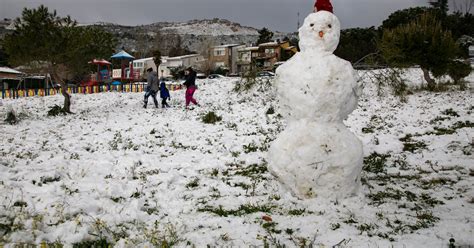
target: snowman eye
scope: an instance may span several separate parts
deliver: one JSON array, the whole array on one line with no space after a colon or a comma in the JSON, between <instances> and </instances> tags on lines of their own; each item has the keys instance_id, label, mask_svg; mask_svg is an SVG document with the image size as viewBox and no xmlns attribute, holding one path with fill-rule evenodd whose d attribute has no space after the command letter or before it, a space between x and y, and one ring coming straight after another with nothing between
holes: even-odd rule
<instances>
[{"instance_id":1,"label":"snowman eye","mask_svg":"<svg viewBox=\"0 0 474 248\"><path fill-rule=\"evenodd\" d=\"M311 22L310 27L313 27L315 25L312 23Z\"/></svg>"},{"instance_id":2,"label":"snowman eye","mask_svg":"<svg viewBox=\"0 0 474 248\"><path fill-rule=\"evenodd\" d=\"M332 25L330 24L327 25L329 26L327 27L332 28Z\"/></svg>"}]
</instances>

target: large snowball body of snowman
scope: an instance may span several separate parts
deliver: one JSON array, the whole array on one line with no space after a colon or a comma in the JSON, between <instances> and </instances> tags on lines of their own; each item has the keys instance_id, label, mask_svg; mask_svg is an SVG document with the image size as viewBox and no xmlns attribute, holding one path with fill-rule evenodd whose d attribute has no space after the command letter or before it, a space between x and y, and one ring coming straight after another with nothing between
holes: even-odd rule
<instances>
[{"instance_id":1,"label":"large snowball body of snowman","mask_svg":"<svg viewBox=\"0 0 474 248\"><path fill-rule=\"evenodd\" d=\"M336 16L326 10L308 15L299 31L300 45L301 51L277 69L276 74L277 95L280 105L280 109L287 121L287 127L271 145L268 158L270 171L299 198L309 198L320 197L332 199L345 198L355 193L359 187L363 156L362 145L358 138L347 129L342 121L356 108L360 90L355 79L355 73L350 63L337 57L333 53L337 47L340 35L340 23Z\"/></svg>"}]
</instances>

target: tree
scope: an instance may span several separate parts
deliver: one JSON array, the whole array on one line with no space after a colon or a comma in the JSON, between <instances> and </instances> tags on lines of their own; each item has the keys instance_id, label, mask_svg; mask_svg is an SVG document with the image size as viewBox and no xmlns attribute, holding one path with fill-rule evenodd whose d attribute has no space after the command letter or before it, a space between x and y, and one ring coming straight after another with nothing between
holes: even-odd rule
<instances>
[{"instance_id":1,"label":"tree","mask_svg":"<svg viewBox=\"0 0 474 248\"><path fill-rule=\"evenodd\" d=\"M449 9L448 2L448 0L435 0L433 1L429 1L429 3L433 8L437 9L445 16L446 16Z\"/></svg>"},{"instance_id":2,"label":"tree","mask_svg":"<svg viewBox=\"0 0 474 248\"><path fill-rule=\"evenodd\" d=\"M159 49L155 49L152 53L154 62L157 68L158 69L162 62L161 59L161 53Z\"/></svg>"},{"instance_id":3,"label":"tree","mask_svg":"<svg viewBox=\"0 0 474 248\"><path fill-rule=\"evenodd\" d=\"M454 12L456 13L467 14L471 13L471 12L474 7L474 0L454 0L453 2L454 8Z\"/></svg>"},{"instance_id":4,"label":"tree","mask_svg":"<svg viewBox=\"0 0 474 248\"><path fill-rule=\"evenodd\" d=\"M272 41L273 35L275 34L265 27L258 31L259 35L259 37L257 43L258 44L266 43Z\"/></svg>"},{"instance_id":5,"label":"tree","mask_svg":"<svg viewBox=\"0 0 474 248\"><path fill-rule=\"evenodd\" d=\"M30 9L24 8L21 17L16 19L14 23L15 30L12 34L6 35L3 44L6 52L9 56L9 62L13 65L36 64L46 65L46 71L52 76L53 80L61 84L62 93L65 98L63 109L63 113L70 113L70 96L67 92L66 80L73 78L78 75L87 73L89 64L87 62L94 58L107 57L112 53L116 43L112 35L98 28L90 27L77 27L76 22L69 17L59 17L55 11L50 12L48 8L42 5L35 9Z\"/></svg>"},{"instance_id":6,"label":"tree","mask_svg":"<svg viewBox=\"0 0 474 248\"><path fill-rule=\"evenodd\" d=\"M453 79L455 84L460 84L462 91L465 87L465 83L461 80L471 74L472 69L470 63L465 63L458 61L453 61L449 64L448 69L448 75Z\"/></svg>"},{"instance_id":7,"label":"tree","mask_svg":"<svg viewBox=\"0 0 474 248\"><path fill-rule=\"evenodd\" d=\"M437 20L435 16L429 13L421 14L419 19L408 24L396 28L392 30L385 30L381 41L378 46L383 56L391 66L400 67L404 67L418 65L421 67L425 79L428 83L428 89L433 90L436 86L435 82L430 75L430 71L435 77L439 77L447 73L449 63L455 58L459 48L453 39L450 32L443 30L441 23Z\"/></svg>"},{"instance_id":8,"label":"tree","mask_svg":"<svg viewBox=\"0 0 474 248\"><path fill-rule=\"evenodd\" d=\"M156 66L158 75L161 77L163 77L164 76L160 74L160 72L159 68L162 62L161 57L161 53L159 49L154 49L156 50L152 51L153 60Z\"/></svg>"},{"instance_id":9,"label":"tree","mask_svg":"<svg viewBox=\"0 0 474 248\"><path fill-rule=\"evenodd\" d=\"M443 23L442 23L444 27L452 32L453 36L453 38L457 40L458 39L465 35L469 36L474 37L474 15L470 13L467 13L463 14L460 12L456 12L454 13L449 15L445 18L443 19Z\"/></svg>"},{"instance_id":10,"label":"tree","mask_svg":"<svg viewBox=\"0 0 474 248\"><path fill-rule=\"evenodd\" d=\"M353 63L357 62L362 58L369 54L377 52L377 48L378 32L373 26L369 28L360 28L346 29L341 31L341 35L339 44L334 54L340 57Z\"/></svg>"},{"instance_id":11,"label":"tree","mask_svg":"<svg viewBox=\"0 0 474 248\"><path fill-rule=\"evenodd\" d=\"M388 18L384 20L382 26L381 25L381 30L392 29L396 28L400 26L405 25L414 21L420 17L423 13L424 14L432 9L425 7L417 7L413 8L409 8L396 11L394 13L390 14Z\"/></svg>"},{"instance_id":12,"label":"tree","mask_svg":"<svg viewBox=\"0 0 474 248\"><path fill-rule=\"evenodd\" d=\"M8 61L8 56L5 52L3 48L0 48L0 66L9 66Z\"/></svg>"},{"instance_id":13,"label":"tree","mask_svg":"<svg viewBox=\"0 0 474 248\"><path fill-rule=\"evenodd\" d=\"M175 44L169 51L168 56L173 57L186 55L190 54L194 54L196 52L190 51L185 45L183 48L182 44L182 40L180 36L176 36L176 39L174 43Z\"/></svg>"}]
</instances>

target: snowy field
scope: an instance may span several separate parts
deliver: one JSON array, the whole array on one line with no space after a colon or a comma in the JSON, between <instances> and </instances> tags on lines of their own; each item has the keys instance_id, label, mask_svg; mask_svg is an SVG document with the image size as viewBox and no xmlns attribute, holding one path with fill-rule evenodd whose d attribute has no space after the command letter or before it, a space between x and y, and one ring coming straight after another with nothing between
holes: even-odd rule
<instances>
[{"instance_id":1,"label":"snowy field","mask_svg":"<svg viewBox=\"0 0 474 248\"><path fill-rule=\"evenodd\" d=\"M241 94L232 90L239 79L198 80L197 99L203 106L189 111L184 110L184 91L172 92L171 109L142 108L142 93L107 93L73 96L72 116L46 117L47 110L55 104L62 105L62 96L24 98L16 100L4 100L0 112L3 120L10 105L22 119L18 125L0 124L0 244L9 247L22 243L89 247L94 244L112 244L116 247L194 246L199 247L246 247L250 246L325 247L447 247L452 237L456 246L474 247L474 129L474 99L470 91L457 91L433 93L415 91L404 104L389 94L378 98L375 87L367 81L359 107L345 122L363 142L365 159L362 177L363 187L358 197L331 203L324 199L300 200L292 196L267 170L267 149L285 125L278 113L273 88L262 85ZM213 124L204 123L201 118L211 110L223 119ZM412 72L406 76L414 85L421 77L420 72Z\"/></svg>"}]
</instances>

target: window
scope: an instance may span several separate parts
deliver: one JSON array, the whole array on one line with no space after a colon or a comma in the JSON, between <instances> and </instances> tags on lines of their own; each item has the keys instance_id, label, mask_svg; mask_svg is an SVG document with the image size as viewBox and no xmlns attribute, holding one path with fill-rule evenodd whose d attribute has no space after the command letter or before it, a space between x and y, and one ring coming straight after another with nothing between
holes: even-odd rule
<instances>
[{"instance_id":1,"label":"window","mask_svg":"<svg viewBox=\"0 0 474 248\"><path fill-rule=\"evenodd\" d=\"M225 48L215 48L214 51L214 56L224 56L225 54Z\"/></svg>"},{"instance_id":2,"label":"window","mask_svg":"<svg viewBox=\"0 0 474 248\"><path fill-rule=\"evenodd\" d=\"M275 49L273 48L268 48L266 49L265 50L265 54L274 54L275 53Z\"/></svg>"}]
</instances>

